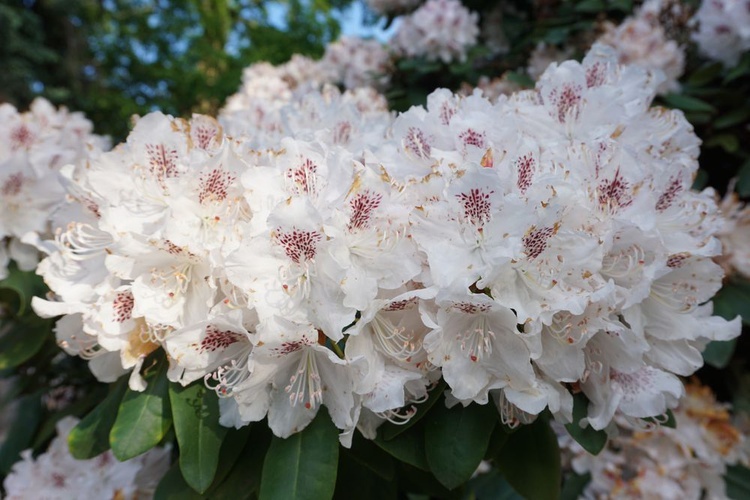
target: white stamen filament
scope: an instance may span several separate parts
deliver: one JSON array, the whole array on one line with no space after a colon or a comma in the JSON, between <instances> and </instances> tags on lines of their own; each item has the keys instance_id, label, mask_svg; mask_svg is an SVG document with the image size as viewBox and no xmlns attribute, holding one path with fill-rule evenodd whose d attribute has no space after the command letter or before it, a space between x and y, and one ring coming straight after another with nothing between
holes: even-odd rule
<instances>
[{"instance_id":1,"label":"white stamen filament","mask_svg":"<svg viewBox=\"0 0 750 500\"><path fill-rule=\"evenodd\" d=\"M315 409L323 400L322 386L319 372L314 352L311 348L305 348L302 351L300 360L296 370L290 378L289 384L284 389L289 396L290 405L294 407L298 404L303 404L306 409Z\"/></svg>"}]
</instances>

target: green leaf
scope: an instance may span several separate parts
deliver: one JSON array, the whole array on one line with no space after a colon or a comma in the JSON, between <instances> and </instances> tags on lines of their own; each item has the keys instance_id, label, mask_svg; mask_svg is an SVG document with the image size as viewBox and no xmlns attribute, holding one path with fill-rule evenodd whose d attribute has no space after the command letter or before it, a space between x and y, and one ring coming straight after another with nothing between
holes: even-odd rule
<instances>
[{"instance_id":1,"label":"green leaf","mask_svg":"<svg viewBox=\"0 0 750 500\"><path fill-rule=\"evenodd\" d=\"M738 180L736 186L736 190L740 197L746 197L750 196L750 160L744 162L738 173Z\"/></svg>"},{"instance_id":2,"label":"green leaf","mask_svg":"<svg viewBox=\"0 0 750 500\"><path fill-rule=\"evenodd\" d=\"M422 419L441 397L446 387L445 381L441 380L439 384L430 391L428 399L423 403L411 405L411 408L416 412L407 423L397 425L390 423L383 424L380 428L378 433L383 439L388 440L392 439L410 428L416 424Z\"/></svg>"},{"instance_id":3,"label":"green leaf","mask_svg":"<svg viewBox=\"0 0 750 500\"><path fill-rule=\"evenodd\" d=\"M574 10L578 12L587 13L597 13L602 12L606 10L606 3L602 0L580 0L575 3Z\"/></svg>"},{"instance_id":4,"label":"green leaf","mask_svg":"<svg viewBox=\"0 0 750 500\"><path fill-rule=\"evenodd\" d=\"M408 431L399 435L395 438L390 440L386 440L380 437L380 432L374 442L375 444L395 458L400 461L426 471L429 467L426 456L424 438L424 429L423 425L417 425Z\"/></svg>"},{"instance_id":5,"label":"green leaf","mask_svg":"<svg viewBox=\"0 0 750 500\"><path fill-rule=\"evenodd\" d=\"M719 369L722 369L727 367L734 353L737 341L737 338L727 341L714 341L710 342L702 353L704 361L709 365Z\"/></svg>"},{"instance_id":6,"label":"green leaf","mask_svg":"<svg viewBox=\"0 0 750 500\"><path fill-rule=\"evenodd\" d=\"M351 448L342 450L344 455L349 460L358 462L361 466L365 467L384 480L389 481L393 480L395 472L395 466L392 457L386 452L380 448L371 440L366 439L359 433L355 433Z\"/></svg>"},{"instance_id":7,"label":"green leaf","mask_svg":"<svg viewBox=\"0 0 750 500\"><path fill-rule=\"evenodd\" d=\"M738 151L740 144L738 137L735 135L727 133L711 136L704 144L704 148L720 147L729 153L734 153Z\"/></svg>"},{"instance_id":8,"label":"green leaf","mask_svg":"<svg viewBox=\"0 0 750 500\"><path fill-rule=\"evenodd\" d=\"M728 320L734 319L737 315L741 315L744 325L750 325L750 283L744 280L735 279L724 285L713 298L714 310L714 314L722 317Z\"/></svg>"},{"instance_id":9,"label":"green leaf","mask_svg":"<svg viewBox=\"0 0 750 500\"><path fill-rule=\"evenodd\" d=\"M7 475L13 464L20 459L20 452L30 447L32 441L42 416L41 397L41 393L37 393L28 395L19 399L15 417L7 431L5 439L0 448L0 474Z\"/></svg>"},{"instance_id":10,"label":"green leaf","mask_svg":"<svg viewBox=\"0 0 750 500\"><path fill-rule=\"evenodd\" d=\"M497 419L495 405L484 405L472 404L466 407L457 405L448 410L443 404L435 409L425 424L425 449L430 470L446 488L453 489L469 480L483 458L487 449Z\"/></svg>"},{"instance_id":11,"label":"green leaf","mask_svg":"<svg viewBox=\"0 0 750 500\"><path fill-rule=\"evenodd\" d=\"M561 500L576 500L581 497L585 488L591 481L591 473L587 473L583 475L575 474L568 475L564 483L561 493Z\"/></svg>"},{"instance_id":12,"label":"green leaf","mask_svg":"<svg viewBox=\"0 0 750 500\"><path fill-rule=\"evenodd\" d=\"M116 383L112 384L110 392L100 404L80 421L71 431L68 436L68 444L73 457L79 459L87 459L92 458L104 452L110 448L109 441L109 434L117 416L117 411L128 386L128 376L123 376Z\"/></svg>"},{"instance_id":13,"label":"green leaf","mask_svg":"<svg viewBox=\"0 0 750 500\"><path fill-rule=\"evenodd\" d=\"M722 129L747 122L750 117L750 107L745 106L745 107L736 108L721 116L716 119L713 124L715 129Z\"/></svg>"},{"instance_id":14,"label":"green leaf","mask_svg":"<svg viewBox=\"0 0 750 500\"><path fill-rule=\"evenodd\" d=\"M686 82L688 85L696 87L701 87L709 83L721 73L723 66L721 63L706 63L689 76Z\"/></svg>"},{"instance_id":15,"label":"green leaf","mask_svg":"<svg viewBox=\"0 0 750 500\"><path fill-rule=\"evenodd\" d=\"M42 319L32 315L23 317L18 317L0 322L0 370L13 368L27 361L39 351L47 338L52 338L52 320Z\"/></svg>"},{"instance_id":16,"label":"green leaf","mask_svg":"<svg viewBox=\"0 0 750 500\"><path fill-rule=\"evenodd\" d=\"M30 304L32 297L36 295L42 296L47 291L46 286L40 276L36 275L34 271L23 271L19 270L15 262L11 262L8 267L8 275L4 280L0 281L0 302L4 302L9 305L14 314L21 317L26 311Z\"/></svg>"},{"instance_id":17,"label":"green leaf","mask_svg":"<svg viewBox=\"0 0 750 500\"><path fill-rule=\"evenodd\" d=\"M216 488L212 487L209 491L209 498L228 498L237 499L256 496L260 485L263 462L271 440L271 435L265 422L260 425L254 427L250 434L250 438L239 457L231 468L222 461L220 468L227 468L229 472L224 480L219 483Z\"/></svg>"},{"instance_id":18,"label":"green leaf","mask_svg":"<svg viewBox=\"0 0 750 500\"><path fill-rule=\"evenodd\" d=\"M166 377L167 365L166 361L162 359L158 363L156 367L152 367L146 378L147 388L142 392L138 392L128 389L124 396L115 421L110 433L110 445L115 456L121 461L127 460L143 453L157 445L164 437L171 426L172 422L170 411L168 391L169 383Z\"/></svg>"},{"instance_id":19,"label":"green leaf","mask_svg":"<svg viewBox=\"0 0 750 500\"><path fill-rule=\"evenodd\" d=\"M506 478L499 473L495 468L488 472L471 479L467 485L467 491L463 498L467 500L471 499L482 500L523 500L523 497L516 492Z\"/></svg>"},{"instance_id":20,"label":"green leaf","mask_svg":"<svg viewBox=\"0 0 750 500\"><path fill-rule=\"evenodd\" d=\"M188 485L183 476L178 463L172 466L159 483L154 494L154 500L197 500L206 498L199 494Z\"/></svg>"},{"instance_id":21,"label":"green leaf","mask_svg":"<svg viewBox=\"0 0 750 500\"><path fill-rule=\"evenodd\" d=\"M681 94L672 93L663 96L664 101L671 107L685 111L704 112L715 112L716 110L713 106L706 102L697 98Z\"/></svg>"},{"instance_id":22,"label":"green leaf","mask_svg":"<svg viewBox=\"0 0 750 500\"><path fill-rule=\"evenodd\" d=\"M579 393L574 396L573 418L573 422L565 425L568 432L586 451L594 455L600 453L605 446L608 438L606 432L602 430L595 430L590 426L583 428L578 423L588 415L588 409L589 401L583 393Z\"/></svg>"},{"instance_id":23,"label":"green leaf","mask_svg":"<svg viewBox=\"0 0 750 500\"><path fill-rule=\"evenodd\" d=\"M726 493L729 498L735 499L750 498L750 469L741 465L727 466L727 472L725 476L726 486Z\"/></svg>"},{"instance_id":24,"label":"green leaf","mask_svg":"<svg viewBox=\"0 0 750 500\"><path fill-rule=\"evenodd\" d=\"M32 447L36 451L46 448L46 444L57 434L56 429L57 423L63 418L70 415L79 416L84 414L96 406L97 402L101 400L106 393L105 387L97 383L85 394L68 405L61 409L47 414L36 433Z\"/></svg>"},{"instance_id":25,"label":"green leaf","mask_svg":"<svg viewBox=\"0 0 750 500\"><path fill-rule=\"evenodd\" d=\"M338 431L331 421L327 413L320 410L316 417L303 431L296 433L284 440L274 436L264 462L259 496L260 500L284 500L288 499L307 500L329 499L333 497L337 474L338 456Z\"/></svg>"},{"instance_id":26,"label":"green leaf","mask_svg":"<svg viewBox=\"0 0 750 500\"><path fill-rule=\"evenodd\" d=\"M384 480L383 477L373 472L372 468L365 466L358 460L349 460L350 455L347 450L343 450L343 455L340 461L334 498L336 500L349 500L353 498L357 500L394 500L398 499L397 483L392 480ZM353 451L356 445L352 445Z\"/></svg>"},{"instance_id":27,"label":"green leaf","mask_svg":"<svg viewBox=\"0 0 750 500\"><path fill-rule=\"evenodd\" d=\"M724 83L726 84L747 74L750 74L750 55L747 53L745 53L742 58L736 66L726 75L724 79Z\"/></svg>"},{"instance_id":28,"label":"green leaf","mask_svg":"<svg viewBox=\"0 0 750 500\"><path fill-rule=\"evenodd\" d=\"M508 440L498 457L497 464L500 470L517 492L530 500L537 500L558 499L560 494L561 474L560 454L556 435L547 422L542 418L538 418L534 423L522 426L515 432L509 436Z\"/></svg>"},{"instance_id":29,"label":"green leaf","mask_svg":"<svg viewBox=\"0 0 750 500\"><path fill-rule=\"evenodd\" d=\"M210 487L216 473L221 445L228 429L219 424L220 417L218 399L215 392L207 389L201 381L184 388L177 384L170 384L169 395L175 432L179 448L179 464L184 477L190 486L198 492L203 493Z\"/></svg>"}]
</instances>

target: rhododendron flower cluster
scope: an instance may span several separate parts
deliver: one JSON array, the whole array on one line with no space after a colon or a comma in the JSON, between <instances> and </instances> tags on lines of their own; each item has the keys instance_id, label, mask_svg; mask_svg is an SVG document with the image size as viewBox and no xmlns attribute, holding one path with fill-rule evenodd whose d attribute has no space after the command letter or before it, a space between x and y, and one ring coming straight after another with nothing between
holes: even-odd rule
<instances>
[{"instance_id":1,"label":"rhododendron flower cluster","mask_svg":"<svg viewBox=\"0 0 750 500\"><path fill-rule=\"evenodd\" d=\"M31 449L21 452L21 461L15 463L3 483L7 499L50 498L79 498L83 491L88 498L105 498L131 500L142 498L152 498L157 485L170 466L169 448L153 448L144 454L130 460L119 462L109 450L89 460L78 460L71 455L68 447L67 438L70 431L79 421L73 417L65 417L57 423L57 434L47 450L39 456L33 457Z\"/></svg>"},{"instance_id":2,"label":"rhododendron flower cluster","mask_svg":"<svg viewBox=\"0 0 750 500\"><path fill-rule=\"evenodd\" d=\"M626 499L653 498L726 498L724 475L728 465L748 464L747 438L731 422L728 407L718 403L709 389L694 382L686 385L687 394L673 414L675 423L674 429L663 425L653 428L633 427L626 422L617 419L619 435L611 439L603 451L595 457L589 454L563 431L559 434L564 460L569 460L574 471L580 474L591 473L591 481L584 491L581 498L599 498L603 496Z\"/></svg>"},{"instance_id":3,"label":"rhododendron flower cluster","mask_svg":"<svg viewBox=\"0 0 750 500\"><path fill-rule=\"evenodd\" d=\"M719 61L730 67L736 65L742 53L750 48L750 3L746 0L703 0L693 19L698 25L697 30L693 35L693 39L698 45L699 51L708 58Z\"/></svg>"},{"instance_id":4,"label":"rhododendron flower cluster","mask_svg":"<svg viewBox=\"0 0 750 500\"><path fill-rule=\"evenodd\" d=\"M678 80L684 72L685 60L684 49L675 41L668 38L659 20L662 0L649 0L632 16L627 18L617 26L611 23L605 23L605 33L599 38L599 42L612 46L618 54L619 62L623 64L636 64L648 69L662 71L667 79L658 87L659 94L680 89Z\"/></svg>"},{"instance_id":5,"label":"rhododendron flower cluster","mask_svg":"<svg viewBox=\"0 0 750 500\"><path fill-rule=\"evenodd\" d=\"M396 51L407 57L424 57L430 60L440 60L446 63L458 60L463 61L466 57L467 50L476 44L479 33L479 17L477 13L471 12L458 0L428 0L414 12L401 18L396 32L391 40L392 45Z\"/></svg>"},{"instance_id":6,"label":"rhododendron flower cluster","mask_svg":"<svg viewBox=\"0 0 750 500\"><path fill-rule=\"evenodd\" d=\"M65 190L58 180L57 173L64 164L81 164L92 150L107 147L107 140L92 134L92 124L80 113L70 113L64 108L56 109L46 100L38 97L32 104L28 112L20 113L11 104L0 104L0 204L4 208L0 214L0 280L7 275L7 266L10 258L14 259L21 270L33 270L38 261L36 248L21 242L24 236L33 240L35 235L48 235L50 228L50 215L64 200Z\"/></svg>"},{"instance_id":7,"label":"rhododendron flower cluster","mask_svg":"<svg viewBox=\"0 0 750 500\"><path fill-rule=\"evenodd\" d=\"M221 396L222 424L240 426L266 417L273 432L281 438L302 430L324 405L347 444L355 427L370 439L381 422L408 419L442 376L449 388L447 404L494 403L510 425L531 420L547 407L561 422L572 419L572 388L581 389L590 400L587 423L596 429L606 429L616 415L633 420L662 414L676 405L684 390L676 375L689 375L702 365L701 351L710 340L726 340L739 334L739 319L729 322L713 316L710 300L721 285L722 268L710 260L722 250L714 234L719 218L713 192L689 190L697 167L698 140L681 112L649 107L662 78L640 68L619 66L612 50L597 45L582 63L551 64L534 89L489 101L479 91L465 98L442 89L430 94L426 108L416 107L398 116L367 107L368 99L326 88L267 103L273 111L263 117L234 103L218 122L202 115L184 121L155 112L140 119L124 144L91 160L85 169L68 166L61 171L70 184L67 229L42 245L49 255L38 268L55 295L32 303L40 315L66 314L56 325L58 341L69 353L84 356L99 379L112 380L131 369L131 388L145 387L138 371L147 355L161 347L169 354L169 379L185 384L201 379Z\"/></svg>"},{"instance_id":8,"label":"rhododendron flower cluster","mask_svg":"<svg viewBox=\"0 0 750 500\"><path fill-rule=\"evenodd\" d=\"M328 81L335 83L341 83L347 89L369 86L383 87L387 85L391 68L391 57L382 44L375 40L367 40L355 37L343 37L338 40L326 46L326 51L319 64L321 71L328 76Z\"/></svg>"}]
</instances>

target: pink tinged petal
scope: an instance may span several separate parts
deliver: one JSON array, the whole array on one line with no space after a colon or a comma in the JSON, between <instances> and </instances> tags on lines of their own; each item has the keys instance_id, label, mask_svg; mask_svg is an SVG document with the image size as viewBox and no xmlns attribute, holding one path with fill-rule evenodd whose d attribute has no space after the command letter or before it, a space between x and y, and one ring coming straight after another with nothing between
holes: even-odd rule
<instances>
[{"instance_id":1,"label":"pink tinged petal","mask_svg":"<svg viewBox=\"0 0 750 500\"><path fill-rule=\"evenodd\" d=\"M639 418L643 418L661 415L669 408L674 406L684 393L683 385L677 377L669 373L650 367L643 367L640 371L628 374L614 371L610 371L610 379L613 390L622 394L622 398L619 405L620 410L627 415Z\"/></svg>"}]
</instances>

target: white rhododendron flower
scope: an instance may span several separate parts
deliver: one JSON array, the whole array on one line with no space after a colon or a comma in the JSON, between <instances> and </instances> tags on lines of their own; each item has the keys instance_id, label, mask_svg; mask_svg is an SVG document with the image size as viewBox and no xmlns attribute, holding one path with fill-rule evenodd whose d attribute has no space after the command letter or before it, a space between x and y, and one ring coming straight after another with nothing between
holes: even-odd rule
<instances>
[{"instance_id":1,"label":"white rhododendron flower","mask_svg":"<svg viewBox=\"0 0 750 500\"><path fill-rule=\"evenodd\" d=\"M700 143L681 112L649 107L663 78L637 66L619 66L614 50L597 44L582 63L551 64L534 89L488 100L479 90L465 97L440 88L428 97L426 108L415 107L395 117L374 89L340 90L282 77L301 61L279 68L256 64L218 121L199 115L183 121L156 112L139 119L124 145L90 160L87 168L62 168L69 202L54 215L62 224L54 239L37 243L48 255L37 268L54 293L32 304L41 316L63 315L55 331L65 351L89 359L92 372L104 382L129 372L131 389L144 389L140 369L147 355L162 347L170 357L169 379L184 385L201 379L221 397L221 423L237 427L266 418L277 437L302 431L324 406L348 446L355 428L371 439L380 423L407 421L442 377L448 385L448 404L494 403L506 423L529 422L547 408L561 421L572 420L572 387L581 389L590 401L587 423L597 429L607 429L615 418L636 420L663 414L677 405L684 391L677 375L688 376L702 365L701 352L709 341L730 339L739 334L740 323L713 316L710 300L722 283L722 268L711 260L722 252L716 233L721 221L712 190L690 191Z\"/></svg>"},{"instance_id":2,"label":"white rhododendron flower","mask_svg":"<svg viewBox=\"0 0 750 500\"><path fill-rule=\"evenodd\" d=\"M658 426L634 427L631 422L616 418L619 434L610 439L603 451L594 457L586 452L561 429L559 438L564 460L570 461L573 470L579 474L591 473L591 480L584 490L582 498L599 498L605 496L625 499L651 497L696 499L705 497L726 498L724 475L728 465L748 464L747 439L732 423L726 406L718 403L708 387L692 382L686 385L687 393L673 413L676 427Z\"/></svg>"},{"instance_id":3,"label":"white rhododendron flower","mask_svg":"<svg viewBox=\"0 0 750 500\"><path fill-rule=\"evenodd\" d=\"M73 498L80 497L82 493L91 498L114 498L130 500L141 498L151 498L159 482L170 466L170 448L154 448L139 456L120 463L109 450L91 459L85 460L77 460L70 454L67 438L71 430L79 421L73 417L65 417L57 423L57 435L45 452L38 456L34 457L31 449L21 452L21 461L15 463L3 483L7 499L42 498Z\"/></svg>"},{"instance_id":4,"label":"white rhododendron flower","mask_svg":"<svg viewBox=\"0 0 750 500\"><path fill-rule=\"evenodd\" d=\"M698 25L697 31L693 35L693 39L698 45L699 51L710 59L720 61L725 65L730 67L736 65L744 51L750 50L750 8L747 0L703 0L693 19Z\"/></svg>"},{"instance_id":5,"label":"white rhododendron flower","mask_svg":"<svg viewBox=\"0 0 750 500\"><path fill-rule=\"evenodd\" d=\"M32 102L29 112L19 113L11 104L0 104L0 203L3 208L0 214L0 280L6 276L8 261L13 258L21 270L33 270L38 262L37 250L32 245L39 236L48 237L53 229L50 224L51 214L64 202L65 190L57 175L65 164L83 164L90 155L108 147L108 140L92 134L92 124L80 113L69 113L66 108L55 109L46 99L38 98Z\"/></svg>"},{"instance_id":6,"label":"white rhododendron flower","mask_svg":"<svg viewBox=\"0 0 750 500\"><path fill-rule=\"evenodd\" d=\"M620 24L616 26L606 22L603 35L597 41L613 47L618 56L618 61L622 64L635 64L650 70L663 72L666 79L658 88L658 93L664 93L679 90L680 86L677 80L683 75L685 64L685 56L684 49L675 41L668 38L658 17L661 0L649 0L632 16L627 18Z\"/></svg>"},{"instance_id":7,"label":"white rhododendron flower","mask_svg":"<svg viewBox=\"0 0 750 500\"><path fill-rule=\"evenodd\" d=\"M410 14L402 17L396 32L390 42L396 51L406 57L424 57L430 60L440 60L447 63L457 60L463 61L466 57L467 50L476 44L479 33L479 16L465 8L459 0L429 0Z\"/></svg>"},{"instance_id":8,"label":"white rhododendron flower","mask_svg":"<svg viewBox=\"0 0 750 500\"><path fill-rule=\"evenodd\" d=\"M367 40L355 37L342 37L326 46L325 53L319 64L322 72L327 75L329 82L340 83L346 88L351 89L368 86L383 87L387 86L391 67L390 56L383 45L375 40Z\"/></svg>"}]
</instances>

